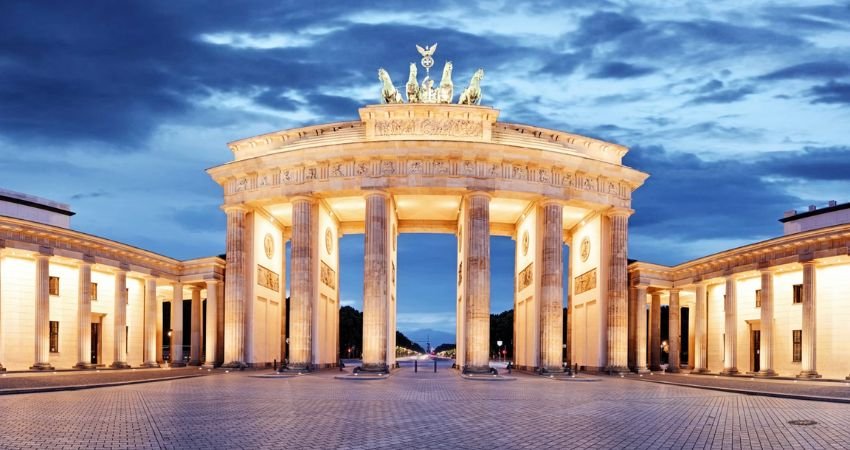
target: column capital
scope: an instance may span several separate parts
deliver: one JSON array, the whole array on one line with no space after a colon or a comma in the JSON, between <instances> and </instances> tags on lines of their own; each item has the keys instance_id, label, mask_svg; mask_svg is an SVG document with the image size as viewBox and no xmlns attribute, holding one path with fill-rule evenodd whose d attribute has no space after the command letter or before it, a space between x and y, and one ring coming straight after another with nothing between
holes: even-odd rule
<instances>
[{"instance_id":1,"label":"column capital","mask_svg":"<svg viewBox=\"0 0 850 450\"><path fill-rule=\"evenodd\" d=\"M221 280L217 279L205 279L204 282L205 282L207 286L215 286L222 282Z\"/></svg>"},{"instance_id":2,"label":"column capital","mask_svg":"<svg viewBox=\"0 0 850 450\"><path fill-rule=\"evenodd\" d=\"M392 196L390 193L384 190L380 189L367 189L366 191L365 189L364 197L366 198L374 196L380 196L386 199L390 199Z\"/></svg>"},{"instance_id":3,"label":"column capital","mask_svg":"<svg viewBox=\"0 0 850 450\"><path fill-rule=\"evenodd\" d=\"M232 211L246 211L244 212L251 211L249 207L243 204L226 204L221 206L221 209L226 213Z\"/></svg>"},{"instance_id":4,"label":"column capital","mask_svg":"<svg viewBox=\"0 0 850 450\"><path fill-rule=\"evenodd\" d=\"M537 201L540 206L544 206L555 205L563 207L564 203L562 200L553 198L551 198L545 197Z\"/></svg>"},{"instance_id":5,"label":"column capital","mask_svg":"<svg viewBox=\"0 0 850 450\"><path fill-rule=\"evenodd\" d=\"M492 199L493 195L492 193L486 191L480 190L474 190L463 194L464 199L474 197L485 196L489 199Z\"/></svg>"},{"instance_id":6,"label":"column capital","mask_svg":"<svg viewBox=\"0 0 850 450\"><path fill-rule=\"evenodd\" d=\"M621 207L612 207L604 212L605 216L610 218L617 217L627 217L631 216L634 212L634 210L629 208Z\"/></svg>"},{"instance_id":7,"label":"column capital","mask_svg":"<svg viewBox=\"0 0 850 450\"><path fill-rule=\"evenodd\" d=\"M41 257L49 258L50 257L54 256L54 252L52 247L42 246L40 246L37 253L34 255L37 259Z\"/></svg>"},{"instance_id":8,"label":"column capital","mask_svg":"<svg viewBox=\"0 0 850 450\"><path fill-rule=\"evenodd\" d=\"M819 262L813 259L809 260L803 261L800 261L800 263L804 268L809 267L815 267L819 265Z\"/></svg>"},{"instance_id":9,"label":"column capital","mask_svg":"<svg viewBox=\"0 0 850 450\"><path fill-rule=\"evenodd\" d=\"M668 293L672 294L674 293L678 294L682 289L678 287L674 287L676 288L671 288L667 289Z\"/></svg>"},{"instance_id":10,"label":"column capital","mask_svg":"<svg viewBox=\"0 0 850 450\"><path fill-rule=\"evenodd\" d=\"M314 204L316 203L316 199L314 197L305 195L297 195L289 198L290 202L290 203L295 204L296 202L300 203L301 202L306 202L310 204Z\"/></svg>"}]
</instances>

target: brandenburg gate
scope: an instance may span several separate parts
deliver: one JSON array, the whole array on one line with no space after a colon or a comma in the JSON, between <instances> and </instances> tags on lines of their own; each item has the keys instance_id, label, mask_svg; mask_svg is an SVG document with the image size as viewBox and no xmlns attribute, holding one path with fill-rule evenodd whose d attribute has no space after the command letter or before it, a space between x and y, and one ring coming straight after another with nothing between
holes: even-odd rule
<instances>
[{"instance_id":1,"label":"brandenburg gate","mask_svg":"<svg viewBox=\"0 0 850 450\"><path fill-rule=\"evenodd\" d=\"M384 371L395 362L398 233L451 233L457 237L457 364L469 373L489 371L490 236L510 236L515 240L514 327L515 364L521 368L561 371L563 347L564 245L569 245L569 295L571 360L583 366L616 372L627 371L627 229L632 193L648 176L621 164L626 147L565 132L498 121L499 110L480 105L483 70L477 71L453 105L452 63L447 63L439 86L428 77L420 84L416 78L416 66L412 64L405 102L386 71L380 69L381 103L359 109L360 119L274 132L230 143L234 160L207 171L224 190L223 208L227 217L225 308L225 365L231 367L262 365L287 358L289 369L298 370L335 366L338 362L338 333L340 264L338 242L343 234L364 234L363 371ZM420 50L426 70L432 66L434 46ZM286 317L290 322L289 355L283 354ZM287 268L290 276L290 311L285 309ZM291 265L286 268L285 243L291 241Z\"/></svg>"}]
</instances>

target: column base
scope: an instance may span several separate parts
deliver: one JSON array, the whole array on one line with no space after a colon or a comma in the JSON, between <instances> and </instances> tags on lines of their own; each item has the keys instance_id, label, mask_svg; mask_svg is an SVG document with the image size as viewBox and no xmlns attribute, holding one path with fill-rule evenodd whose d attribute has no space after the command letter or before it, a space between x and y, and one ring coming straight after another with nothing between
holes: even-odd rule
<instances>
[{"instance_id":1,"label":"column base","mask_svg":"<svg viewBox=\"0 0 850 450\"><path fill-rule=\"evenodd\" d=\"M641 367L638 367L634 369L634 372L638 374L645 374L650 372L650 370L645 366Z\"/></svg>"},{"instance_id":2,"label":"column base","mask_svg":"<svg viewBox=\"0 0 850 450\"><path fill-rule=\"evenodd\" d=\"M75 368L84 370L88 370L95 369L96 365L91 363L79 362L73 367Z\"/></svg>"},{"instance_id":3,"label":"column base","mask_svg":"<svg viewBox=\"0 0 850 450\"><path fill-rule=\"evenodd\" d=\"M355 372L380 373L389 373L389 366L385 364L377 363L371 363L367 364L365 363L355 369Z\"/></svg>"},{"instance_id":4,"label":"column base","mask_svg":"<svg viewBox=\"0 0 850 450\"><path fill-rule=\"evenodd\" d=\"M172 367L186 367L186 363L181 361L177 362L173 362L169 363L169 366Z\"/></svg>"},{"instance_id":5,"label":"column base","mask_svg":"<svg viewBox=\"0 0 850 450\"><path fill-rule=\"evenodd\" d=\"M56 370L53 366L48 363L36 363L28 369L33 370L41 370L39 371Z\"/></svg>"},{"instance_id":6,"label":"column base","mask_svg":"<svg viewBox=\"0 0 850 450\"><path fill-rule=\"evenodd\" d=\"M805 379L812 379L821 378L822 376L815 371L804 371L802 372L796 376L796 378Z\"/></svg>"},{"instance_id":7,"label":"column base","mask_svg":"<svg viewBox=\"0 0 850 450\"><path fill-rule=\"evenodd\" d=\"M201 361L197 360L195 361L191 361L187 364L190 366L200 366L202 365Z\"/></svg>"},{"instance_id":8,"label":"column base","mask_svg":"<svg viewBox=\"0 0 850 450\"><path fill-rule=\"evenodd\" d=\"M707 374L711 372L706 368L695 368L689 373L694 374Z\"/></svg>"},{"instance_id":9,"label":"column base","mask_svg":"<svg viewBox=\"0 0 850 450\"><path fill-rule=\"evenodd\" d=\"M117 362L114 362L109 366L115 369L127 369L131 367L128 363L119 361L115 361Z\"/></svg>"},{"instance_id":10,"label":"column base","mask_svg":"<svg viewBox=\"0 0 850 450\"><path fill-rule=\"evenodd\" d=\"M763 370L752 374L756 377L775 377L779 375L774 371L771 369L767 369L769 370Z\"/></svg>"},{"instance_id":11,"label":"column base","mask_svg":"<svg viewBox=\"0 0 850 450\"><path fill-rule=\"evenodd\" d=\"M147 361L149 362L144 362L141 366L141 367L146 368L159 368L161 367L159 363L154 361Z\"/></svg>"},{"instance_id":12,"label":"column base","mask_svg":"<svg viewBox=\"0 0 850 450\"><path fill-rule=\"evenodd\" d=\"M679 373L681 372L681 368L677 365L668 364L668 367L666 371L668 373Z\"/></svg>"},{"instance_id":13,"label":"column base","mask_svg":"<svg viewBox=\"0 0 850 450\"><path fill-rule=\"evenodd\" d=\"M489 365L485 366L474 366L468 365L463 368L462 371L463 374L489 374L496 373L496 369L490 367Z\"/></svg>"},{"instance_id":14,"label":"column base","mask_svg":"<svg viewBox=\"0 0 850 450\"><path fill-rule=\"evenodd\" d=\"M628 367L622 366L610 366L605 369L605 371L610 375L621 375L625 374L630 373Z\"/></svg>"},{"instance_id":15,"label":"column base","mask_svg":"<svg viewBox=\"0 0 850 450\"><path fill-rule=\"evenodd\" d=\"M738 375L739 371L735 368L728 368L730 369L725 369L721 371L719 375L724 376L731 376Z\"/></svg>"},{"instance_id":16,"label":"column base","mask_svg":"<svg viewBox=\"0 0 850 450\"><path fill-rule=\"evenodd\" d=\"M662 369L660 365L650 365L649 368L649 370L653 372L657 372L662 371Z\"/></svg>"},{"instance_id":17,"label":"column base","mask_svg":"<svg viewBox=\"0 0 850 450\"><path fill-rule=\"evenodd\" d=\"M239 369L241 370L246 368L249 366L245 363L240 361L234 361L221 365L221 368L232 369Z\"/></svg>"},{"instance_id":18,"label":"column base","mask_svg":"<svg viewBox=\"0 0 850 450\"><path fill-rule=\"evenodd\" d=\"M215 368L215 364L212 362L206 362L200 367L207 369L211 369Z\"/></svg>"}]
</instances>

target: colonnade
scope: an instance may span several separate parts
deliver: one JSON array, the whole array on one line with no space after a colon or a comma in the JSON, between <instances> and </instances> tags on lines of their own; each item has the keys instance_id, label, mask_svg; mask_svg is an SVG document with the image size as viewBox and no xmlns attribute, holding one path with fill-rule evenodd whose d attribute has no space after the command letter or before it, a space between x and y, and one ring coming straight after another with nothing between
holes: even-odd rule
<instances>
[{"instance_id":1,"label":"colonnade","mask_svg":"<svg viewBox=\"0 0 850 450\"><path fill-rule=\"evenodd\" d=\"M34 261L34 348L32 370L56 370L51 358L50 264L54 257L53 248L42 247L31 256ZM77 363L72 366L79 369L92 369L96 367L92 362L92 300L94 296L92 277L92 268L95 263L94 257L85 254L76 265L76 347L73 352ZM205 280L203 285L192 284L192 328L190 365L201 365L202 346L201 341L201 320L202 312L201 285L207 289L206 352L204 364L209 368L216 364L218 299L217 291L220 280ZM132 367L128 358L128 293L127 282L130 265L122 263L108 270L112 273L114 287L112 309L107 313L112 315L112 343L111 368L122 369ZM141 367L159 367L157 345L158 317L157 281L160 277L155 274L140 274L144 281L142 324L143 341ZM182 346L176 344L182 341L182 282L171 282L173 293L171 313L172 365L182 366ZM2 336L4 331L0 329L0 349L3 348ZM4 370L1 360L5 355L0 351L0 370ZM0 252L0 265L3 264L4 255ZM0 303L11 300L0 297ZM67 265L67 259L61 263Z\"/></svg>"},{"instance_id":2,"label":"colonnade","mask_svg":"<svg viewBox=\"0 0 850 450\"><path fill-rule=\"evenodd\" d=\"M739 332L738 297L741 274L728 274L720 279L702 280L681 288L652 288L647 284L637 284L632 291L636 297L633 321L636 327L634 371L645 372L649 363L649 370L659 370L661 358L660 310L662 292L667 291L669 298L669 371L678 371L680 367L679 355L681 346L679 293L684 289L694 291L694 351L691 370L695 373L708 373L708 295L710 286L721 284L725 286L723 304L722 375L734 375L743 371L738 366L738 338ZM817 300L816 261L802 261L802 308L801 353L799 378L820 378L816 364L817 345L816 310ZM774 330L775 293L774 282L775 267L764 267L759 269L760 288L758 296L759 306L760 341L758 357L759 369L754 375L768 377L777 375L774 364L775 345ZM650 325L646 324L647 295L649 295Z\"/></svg>"}]
</instances>

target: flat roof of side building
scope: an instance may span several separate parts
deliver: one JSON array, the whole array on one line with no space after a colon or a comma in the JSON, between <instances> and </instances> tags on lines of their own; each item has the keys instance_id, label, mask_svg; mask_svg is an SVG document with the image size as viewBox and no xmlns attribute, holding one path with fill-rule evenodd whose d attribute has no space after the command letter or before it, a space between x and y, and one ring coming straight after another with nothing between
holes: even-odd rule
<instances>
[{"instance_id":1,"label":"flat roof of side building","mask_svg":"<svg viewBox=\"0 0 850 450\"><path fill-rule=\"evenodd\" d=\"M44 210L68 216L72 216L76 214L70 210L70 205L26 194L0 188L0 201L8 202Z\"/></svg>"}]
</instances>

